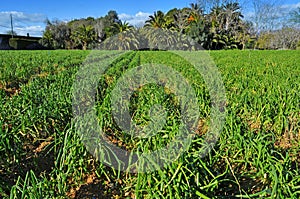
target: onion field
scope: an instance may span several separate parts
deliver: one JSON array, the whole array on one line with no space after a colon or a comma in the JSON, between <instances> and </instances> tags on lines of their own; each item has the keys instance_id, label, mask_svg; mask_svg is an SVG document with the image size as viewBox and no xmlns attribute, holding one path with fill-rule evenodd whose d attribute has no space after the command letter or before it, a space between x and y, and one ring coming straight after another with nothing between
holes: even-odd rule
<instances>
[{"instance_id":1,"label":"onion field","mask_svg":"<svg viewBox=\"0 0 300 199\"><path fill-rule=\"evenodd\" d=\"M170 66L184 77L195 92L199 111L196 127L193 132L195 135L189 147L176 160L160 169L149 172L132 172L122 171L103 163L93 156L82 141L74 124L74 112L72 108L74 84L78 72L89 55L96 60L96 54L89 51L54 50L52 51L0 51L0 198L112 198L116 199L125 198L246 198L300 198L300 60L299 51L263 51L249 50L207 51L208 54L215 64L224 84L226 99L224 104L226 115L224 126L213 148L204 156L199 155L205 135L209 133L212 101L204 79L190 63L170 51L130 51L114 59L98 80L95 107L99 125L111 143L127 151L150 152L166 146L176 137L181 125L180 119L181 107L175 94L169 89L163 86L166 82L162 81L159 85L150 83L133 90L130 98L129 113L135 123L140 127L147 126L152 121L151 112L153 106L158 113L162 108L166 120L160 128L154 125L152 134L141 138L125 133L112 116L111 95L119 79L128 71L144 64L153 63ZM99 56L111 52L99 51ZM198 56L196 50L192 56Z\"/></svg>"}]
</instances>

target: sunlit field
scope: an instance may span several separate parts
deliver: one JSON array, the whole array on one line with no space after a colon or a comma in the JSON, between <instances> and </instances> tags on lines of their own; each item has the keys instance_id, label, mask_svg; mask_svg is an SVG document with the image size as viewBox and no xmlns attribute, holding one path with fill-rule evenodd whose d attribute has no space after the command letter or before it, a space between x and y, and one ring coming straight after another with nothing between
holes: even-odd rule
<instances>
[{"instance_id":1,"label":"sunlit field","mask_svg":"<svg viewBox=\"0 0 300 199\"><path fill-rule=\"evenodd\" d=\"M169 65L184 76L195 90L199 106L199 120L193 141L188 150L174 162L159 170L148 173L135 173L121 172L98 161L89 153L76 132L73 121L72 106L72 86L78 70L91 51L68 51L64 50L46 51L0 51L0 198L154 198L300 198L300 60L299 51L266 51L250 50L208 51L220 72L226 92L226 121L219 138L213 149L206 156L201 158L198 153L205 135L209 130L211 102L204 80L190 64L169 51L131 51L117 58L99 79L97 98L97 117L104 132L112 143L127 150L150 151L167 145L178 132L180 112L176 98L168 89L154 84L146 85L135 91L131 97L130 112L134 121L141 126L145 125L150 121L149 110L154 104L161 104L167 111L167 121L163 129L154 136L144 139L135 139L123 132L111 117L110 94L118 79L127 71L142 64L153 62Z\"/></svg>"}]
</instances>

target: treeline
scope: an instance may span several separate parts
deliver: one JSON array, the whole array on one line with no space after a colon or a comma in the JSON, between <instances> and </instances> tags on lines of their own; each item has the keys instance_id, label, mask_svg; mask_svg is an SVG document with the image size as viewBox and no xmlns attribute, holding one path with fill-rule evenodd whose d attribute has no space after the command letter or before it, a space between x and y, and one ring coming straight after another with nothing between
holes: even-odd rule
<instances>
[{"instance_id":1,"label":"treeline","mask_svg":"<svg viewBox=\"0 0 300 199\"><path fill-rule=\"evenodd\" d=\"M206 49L218 50L221 49L243 49L247 48L268 49L295 49L300 46L300 36L298 28L285 27L280 30L272 31L256 32L252 23L248 21L244 20L239 3L235 2L231 2L212 7L209 12L205 13L203 9L197 4L192 3L190 6L181 9L175 8L165 13L161 11L157 11L146 20L144 27L134 27L126 22L120 20L116 11L109 11L106 16L98 18L89 17L85 19L78 19L67 22L59 21L48 21L41 42L45 47L53 49L91 49L100 46L104 46L110 49L141 49L147 46L154 49L163 46L173 46L180 43L188 48L192 45L188 38L192 38L194 42ZM186 38L182 39L183 34ZM118 34L118 37L113 37ZM162 40L162 34L164 39Z\"/></svg>"},{"instance_id":2,"label":"treeline","mask_svg":"<svg viewBox=\"0 0 300 199\"><path fill-rule=\"evenodd\" d=\"M261 33L258 37L256 41L256 45L255 47L259 49L299 49L300 51L300 29L289 27L284 27L280 29L273 31L266 31Z\"/></svg>"},{"instance_id":3,"label":"treeline","mask_svg":"<svg viewBox=\"0 0 300 199\"><path fill-rule=\"evenodd\" d=\"M121 23L116 12L117 11L109 11L107 15L96 19L92 17L89 17L85 19L77 19L67 22L56 20L52 22L48 20L42 39L42 44L46 47L56 49L76 49L80 48L85 49L93 47L95 44L103 42L107 38L117 33L111 28L117 24Z\"/></svg>"}]
</instances>

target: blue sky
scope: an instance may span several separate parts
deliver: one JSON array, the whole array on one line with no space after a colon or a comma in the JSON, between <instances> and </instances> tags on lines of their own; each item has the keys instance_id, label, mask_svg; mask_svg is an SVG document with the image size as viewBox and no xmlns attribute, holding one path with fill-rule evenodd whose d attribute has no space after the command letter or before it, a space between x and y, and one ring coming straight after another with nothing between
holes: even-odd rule
<instances>
[{"instance_id":1,"label":"blue sky","mask_svg":"<svg viewBox=\"0 0 300 199\"><path fill-rule=\"evenodd\" d=\"M19 35L24 35L28 32L32 35L40 36L45 26L44 22L47 17L49 20L57 19L66 21L77 18L84 18L89 16L96 17L104 16L109 10L116 10L122 20L125 20L134 25L136 25L147 19L150 14L153 14L154 11L161 10L165 12L174 7L181 8L187 6L191 3L195 3L197 0L153 0L149 1L137 0L131 0L127 1L121 0L112 0L108 1L94 0L85 0L87 1L79 0L43 0L39 1L35 0L16 0L12 1L2 1L0 8L0 34L9 31L10 23L10 15L12 13L15 30ZM284 0L281 4L291 6L300 5L299 0ZM244 12L250 12L245 5Z\"/></svg>"}]
</instances>

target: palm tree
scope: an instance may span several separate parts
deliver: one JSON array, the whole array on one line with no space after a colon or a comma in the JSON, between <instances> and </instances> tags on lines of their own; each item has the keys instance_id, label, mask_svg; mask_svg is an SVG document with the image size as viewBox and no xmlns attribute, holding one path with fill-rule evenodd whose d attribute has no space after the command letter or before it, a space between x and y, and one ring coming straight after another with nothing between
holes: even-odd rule
<instances>
[{"instance_id":1,"label":"palm tree","mask_svg":"<svg viewBox=\"0 0 300 199\"><path fill-rule=\"evenodd\" d=\"M222 30L223 20L224 22L223 18L224 14L223 16L224 11L222 7L218 6L217 7L213 7L209 15L209 17L208 17L211 24L212 32L218 32L221 28Z\"/></svg>"},{"instance_id":2,"label":"palm tree","mask_svg":"<svg viewBox=\"0 0 300 199\"><path fill-rule=\"evenodd\" d=\"M149 18L151 19L149 19L145 22L145 26L147 27L160 28L168 28L169 24L170 26L170 21L167 20L164 13L161 11L156 11L158 12L154 12L154 15L150 15Z\"/></svg>"},{"instance_id":3,"label":"palm tree","mask_svg":"<svg viewBox=\"0 0 300 199\"><path fill-rule=\"evenodd\" d=\"M89 25L88 26L82 25L76 29L74 33L72 33L72 38L77 42L82 45L82 49L85 50L86 50L89 44L95 41L96 41L96 33L93 27Z\"/></svg>"},{"instance_id":4,"label":"palm tree","mask_svg":"<svg viewBox=\"0 0 300 199\"><path fill-rule=\"evenodd\" d=\"M137 32L132 25L129 25L129 23L125 21L123 22L117 22L112 25L111 30L116 34L106 39L102 47L106 49L115 50L134 50L139 48L139 42L137 38Z\"/></svg>"},{"instance_id":5,"label":"palm tree","mask_svg":"<svg viewBox=\"0 0 300 199\"><path fill-rule=\"evenodd\" d=\"M224 28L227 32L230 28L235 28L240 22L243 17L243 16L240 11L240 7L238 3L229 3L225 5L223 5L223 17L224 22L223 22L225 26ZM233 27L230 27L231 26Z\"/></svg>"},{"instance_id":6,"label":"palm tree","mask_svg":"<svg viewBox=\"0 0 300 199\"><path fill-rule=\"evenodd\" d=\"M116 35L111 37L105 41L105 44L107 49L116 50L137 50L139 47L139 41L137 40L135 30L128 30L130 31L125 31L120 33Z\"/></svg>"},{"instance_id":7,"label":"palm tree","mask_svg":"<svg viewBox=\"0 0 300 199\"><path fill-rule=\"evenodd\" d=\"M145 38L147 38L150 49L160 50L164 50L175 49L177 44L178 44L178 32L168 29L156 28L150 27L146 27L145 26L144 31Z\"/></svg>"},{"instance_id":8,"label":"palm tree","mask_svg":"<svg viewBox=\"0 0 300 199\"><path fill-rule=\"evenodd\" d=\"M243 26L241 18L244 18L240 11L240 7L238 3L228 3L221 6L217 6L213 8L208 16L208 18L210 25L210 29L211 47L215 49L232 48L236 48L239 46L239 42L238 38L241 38L241 34L239 32L243 31Z\"/></svg>"},{"instance_id":9,"label":"palm tree","mask_svg":"<svg viewBox=\"0 0 300 199\"><path fill-rule=\"evenodd\" d=\"M113 32L119 33L133 29L133 26L131 25L129 25L129 23L125 21L124 22L116 23L113 24L112 29L115 31Z\"/></svg>"},{"instance_id":10,"label":"palm tree","mask_svg":"<svg viewBox=\"0 0 300 199\"><path fill-rule=\"evenodd\" d=\"M185 33L185 30L188 28L189 24L189 20L188 22L189 16L189 9L187 8L183 8L185 9L177 10L178 11L174 14L173 18L174 16L174 27L173 29L181 33Z\"/></svg>"},{"instance_id":11,"label":"palm tree","mask_svg":"<svg viewBox=\"0 0 300 199\"><path fill-rule=\"evenodd\" d=\"M201 18L199 17L203 16L203 12L204 13L200 6L198 5L200 4L195 3L191 3L190 6L191 6L190 10L191 12L189 17L191 17L195 19L195 20Z\"/></svg>"}]
</instances>

